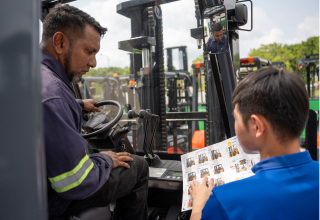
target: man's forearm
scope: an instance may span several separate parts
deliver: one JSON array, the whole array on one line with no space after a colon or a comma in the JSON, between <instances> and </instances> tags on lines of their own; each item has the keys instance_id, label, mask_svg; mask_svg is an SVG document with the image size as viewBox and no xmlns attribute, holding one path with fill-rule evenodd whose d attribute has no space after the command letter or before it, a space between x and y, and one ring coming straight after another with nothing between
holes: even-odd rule
<instances>
[{"instance_id":1,"label":"man's forearm","mask_svg":"<svg viewBox=\"0 0 320 220\"><path fill-rule=\"evenodd\" d=\"M190 220L200 220L201 219L201 215L202 213L201 212L203 211L198 211L192 210L192 214L191 215Z\"/></svg>"},{"instance_id":2,"label":"man's forearm","mask_svg":"<svg viewBox=\"0 0 320 220\"><path fill-rule=\"evenodd\" d=\"M206 203L206 200L205 202L203 201L194 200L193 203L193 207L191 215L190 220L200 220L202 215L202 211Z\"/></svg>"}]
</instances>

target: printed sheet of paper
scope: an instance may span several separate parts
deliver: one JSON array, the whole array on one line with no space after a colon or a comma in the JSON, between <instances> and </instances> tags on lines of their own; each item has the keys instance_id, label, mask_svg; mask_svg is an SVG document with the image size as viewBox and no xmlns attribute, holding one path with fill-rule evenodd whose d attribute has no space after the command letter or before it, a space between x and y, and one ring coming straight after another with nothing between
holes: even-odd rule
<instances>
[{"instance_id":1,"label":"printed sheet of paper","mask_svg":"<svg viewBox=\"0 0 320 220\"><path fill-rule=\"evenodd\" d=\"M260 154L248 154L244 153L238 141L238 137L233 137L224 141L187 154L181 155L183 178L183 192L182 211L192 210L192 199L188 190L192 181L195 180L201 182L206 175L208 177L208 181L212 178L214 179L215 187L231 182L249 177L255 174L250 170L254 165L260 161Z\"/></svg>"}]
</instances>

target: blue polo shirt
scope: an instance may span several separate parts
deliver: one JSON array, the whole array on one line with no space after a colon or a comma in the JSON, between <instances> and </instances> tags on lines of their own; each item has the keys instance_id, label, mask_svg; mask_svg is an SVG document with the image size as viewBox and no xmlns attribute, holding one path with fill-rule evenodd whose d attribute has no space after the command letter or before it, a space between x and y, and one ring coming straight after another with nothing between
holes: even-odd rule
<instances>
[{"instance_id":1,"label":"blue polo shirt","mask_svg":"<svg viewBox=\"0 0 320 220\"><path fill-rule=\"evenodd\" d=\"M214 189L202 212L202 220L210 219L214 220L227 219L242 219L246 220L255 219L259 220L290 219L305 219L310 220L315 219L319 220L319 163L311 159L308 151L304 152L265 159L256 164L252 169L255 175L248 178L216 187Z\"/></svg>"},{"instance_id":2,"label":"blue polo shirt","mask_svg":"<svg viewBox=\"0 0 320 220\"><path fill-rule=\"evenodd\" d=\"M221 41L221 42L216 41L214 37L215 36L210 36L207 43L206 44L206 49L208 52L215 53L221 53L226 52L228 48L227 45L227 39L224 35Z\"/></svg>"}]
</instances>

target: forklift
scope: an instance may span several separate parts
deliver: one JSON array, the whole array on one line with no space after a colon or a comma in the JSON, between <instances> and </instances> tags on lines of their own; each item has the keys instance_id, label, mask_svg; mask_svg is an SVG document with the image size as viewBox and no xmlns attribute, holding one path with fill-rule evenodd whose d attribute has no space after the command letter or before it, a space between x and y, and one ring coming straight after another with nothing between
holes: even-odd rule
<instances>
[{"instance_id":1,"label":"forklift","mask_svg":"<svg viewBox=\"0 0 320 220\"><path fill-rule=\"evenodd\" d=\"M239 154L239 151L236 145L236 144L229 146L228 149L229 153L229 157L233 157Z\"/></svg>"},{"instance_id":2,"label":"forklift","mask_svg":"<svg viewBox=\"0 0 320 220\"><path fill-rule=\"evenodd\" d=\"M247 171L246 161L247 163L246 159L243 159L239 161L239 164L236 164L236 172L238 173L243 171Z\"/></svg>"},{"instance_id":3,"label":"forklift","mask_svg":"<svg viewBox=\"0 0 320 220\"><path fill-rule=\"evenodd\" d=\"M195 165L195 162L193 157L189 158L187 160L187 168L188 168Z\"/></svg>"},{"instance_id":4,"label":"forklift","mask_svg":"<svg viewBox=\"0 0 320 220\"><path fill-rule=\"evenodd\" d=\"M203 154L199 154L198 157L198 164L201 164L207 161L208 161L208 159L206 153L201 153Z\"/></svg>"},{"instance_id":5,"label":"forklift","mask_svg":"<svg viewBox=\"0 0 320 220\"><path fill-rule=\"evenodd\" d=\"M204 178L206 176L210 176L210 172L209 172L208 168L206 168L201 170L200 171L200 178Z\"/></svg>"},{"instance_id":6,"label":"forklift","mask_svg":"<svg viewBox=\"0 0 320 220\"><path fill-rule=\"evenodd\" d=\"M211 152L212 160L218 159L218 158L222 156L219 150L220 149L215 149L217 150L212 150Z\"/></svg>"},{"instance_id":7,"label":"forklift","mask_svg":"<svg viewBox=\"0 0 320 220\"><path fill-rule=\"evenodd\" d=\"M132 109L131 105L132 106L136 107L134 96L132 89L129 89L129 85L131 80L129 75L120 76L116 74L114 76L98 77L83 77L79 86L80 91L82 99L94 99L97 101L109 100L113 100L119 102L123 107L125 113ZM108 117L115 117L117 109L105 107L103 108L108 108Z\"/></svg>"},{"instance_id":8,"label":"forklift","mask_svg":"<svg viewBox=\"0 0 320 220\"><path fill-rule=\"evenodd\" d=\"M298 75L302 77L306 84L309 97L309 116L306 128L302 133L300 137L300 146L308 150L313 160L319 160L320 151L319 148L319 144L317 144L317 140L319 136L319 58L319 54L306 55L304 59L297 60L298 70ZM316 77L318 80L316 83ZM317 146L317 148L314 147Z\"/></svg>"},{"instance_id":9,"label":"forklift","mask_svg":"<svg viewBox=\"0 0 320 220\"><path fill-rule=\"evenodd\" d=\"M188 182L193 181L195 178L196 180L196 173L195 172L192 172L188 173Z\"/></svg>"},{"instance_id":10,"label":"forklift","mask_svg":"<svg viewBox=\"0 0 320 220\"><path fill-rule=\"evenodd\" d=\"M282 61L278 61L276 62L272 62L272 67L277 68L282 68L284 70L288 69L287 68L286 63Z\"/></svg>"},{"instance_id":11,"label":"forklift","mask_svg":"<svg viewBox=\"0 0 320 220\"><path fill-rule=\"evenodd\" d=\"M132 87L138 94L138 101L143 112L138 118L129 118L129 113L123 113L123 106L117 101L104 100L103 104L114 105L119 108L116 117L107 119L112 122L107 125L96 125L98 130L84 134L90 146L95 151L106 150L104 141L108 142L111 150L120 150L129 149L130 143L125 137L131 126L124 126L118 125L123 119L129 120L132 124L131 128L136 127L135 132L132 137L137 146L135 153L141 156L150 155L148 160L151 168L157 170L157 175L150 174L148 200L150 219L188 219L188 213L181 213L182 193L182 169L178 151L177 136L173 135L173 154L167 154L168 144L167 124L170 121L205 122L205 147L235 135L234 126L233 109L231 97L236 85L235 73L240 69L239 53L239 31L248 19L247 7L240 2L233 0L216 1L198 0L195 4L196 14L198 14L196 31L198 49L202 47L204 55L205 95L206 110L202 113L195 109L189 112L166 112L165 97L165 85L162 16L161 5L175 2L175 0L132 0L119 3L116 9L119 15L127 17L131 25L131 35L128 40L123 40L118 43L118 49L130 52L130 76L134 83ZM2 151L2 161L8 161L0 166L3 177L0 184L3 197L11 199L2 202L1 215L3 219L25 219L40 220L48 218L47 207L47 183L44 154L45 150L43 137L41 95L41 83L39 65L39 17L42 21L51 9L59 2L64 4L74 0L64 0L60 1L52 0L18 0L12 5L12 1L4 0L1 5L0 11L1 19L6 22L0 22L1 31L0 36L0 69L4 76L0 86L1 102L6 108L2 110L3 115L2 122L6 127L1 129L2 137L0 142L1 146L9 146ZM216 22L218 13L224 12L228 51L217 54L209 54L205 48L205 33L210 22ZM101 209L90 210L102 219ZM77 91L77 98L82 98L79 86L73 85ZM17 109L21 109L22 103L24 114L17 114ZM102 140L95 137L98 133L103 136ZM190 144L187 152L191 152L193 148ZM159 163L153 163L156 159L160 158ZM20 207L18 211L12 212L16 207ZM21 179L25 181L21 188ZM86 130L90 130L87 122ZM146 151L144 146L150 146ZM13 156L12 149L16 150ZM20 138L15 138L18 133ZM89 210L83 210L84 214Z\"/></svg>"},{"instance_id":12,"label":"forklift","mask_svg":"<svg viewBox=\"0 0 320 220\"><path fill-rule=\"evenodd\" d=\"M313 55L308 55L303 59L301 59L297 60L298 69L298 73L301 77L305 75L306 79L307 87L307 89L310 99L315 99L315 100L319 98L319 83L316 87L316 82L315 80L317 76L319 82L319 54L311 54Z\"/></svg>"},{"instance_id":13,"label":"forklift","mask_svg":"<svg viewBox=\"0 0 320 220\"><path fill-rule=\"evenodd\" d=\"M132 90L129 89L129 84L132 83L129 75L119 75L115 73L113 76L95 77L82 77L81 83L79 83L79 87L83 98L86 99L92 98L98 101L107 100L113 100L119 102L125 106L130 101L134 99L133 97ZM99 94L98 91L96 91L99 90Z\"/></svg>"},{"instance_id":14,"label":"forklift","mask_svg":"<svg viewBox=\"0 0 320 220\"><path fill-rule=\"evenodd\" d=\"M191 199L189 199L188 204L188 206L186 207L191 208L193 205L193 200Z\"/></svg>"},{"instance_id":15,"label":"forklift","mask_svg":"<svg viewBox=\"0 0 320 220\"><path fill-rule=\"evenodd\" d=\"M218 186L225 184L225 182L223 178L221 177L222 178L217 178L215 181L215 187Z\"/></svg>"},{"instance_id":16,"label":"forklift","mask_svg":"<svg viewBox=\"0 0 320 220\"><path fill-rule=\"evenodd\" d=\"M177 112L190 112L192 104L196 94L192 94L192 79L188 70L188 65L187 46L180 46L176 47L171 47L165 48L167 55L167 72L165 72L166 90L166 112L173 114ZM178 120L179 121L167 119L167 138L172 140L170 147L166 148L168 153L174 153L174 145L178 145L177 146L178 153L185 153L189 152L189 146L191 146L192 134L195 129L192 123L193 122ZM179 57L179 66L174 68L173 63L173 51L178 51ZM175 136L178 136L176 143L175 141Z\"/></svg>"},{"instance_id":17,"label":"forklift","mask_svg":"<svg viewBox=\"0 0 320 220\"><path fill-rule=\"evenodd\" d=\"M240 68L242 68L242 69L239 74L238 79L240 81L251 72L253 72L255 67L257 69L273 67L273 63L270 61L263 58L261 58L257 56L253 57L241 58L240 61ZM286 64L279 63L279 65L283 66Z\"/></svg>"},{"instance_id":18,"label":"forklift","mask_svg":"<svg viewBox=\"0 0 320 220\"><path fill-rule=\"evenodd\" d=\"M223 169L222 164L217 164L219 165L214 166L214 174L221 174L219 173L224 172L224 167Z\"/></svg>"}]
</instances>

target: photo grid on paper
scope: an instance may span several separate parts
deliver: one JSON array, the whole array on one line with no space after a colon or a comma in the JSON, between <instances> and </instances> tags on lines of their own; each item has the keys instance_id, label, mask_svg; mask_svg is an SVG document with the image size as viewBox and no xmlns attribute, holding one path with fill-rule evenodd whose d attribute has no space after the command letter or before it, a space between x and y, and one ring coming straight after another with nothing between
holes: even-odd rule
<instances>
[{"instance_id":1,"label":"photo grid on paper","mask_svg":"<svg viewBox=\"0 0 320 220\"><path fill-rule=\"evenodd\" d=\"M187 211L192 209L193 202L189 192L190 184L195 180L201 183L204 177L207 176L208 180L208 184L211 178L213 178L215 187L231 182L249 177L253 175L251 168L260 161L260 154L248 154L244 153L238 141L237 136L224 141L187 154L181 155L183 178L183 192L182 211Z\"/></svg>"}]
</instances>

